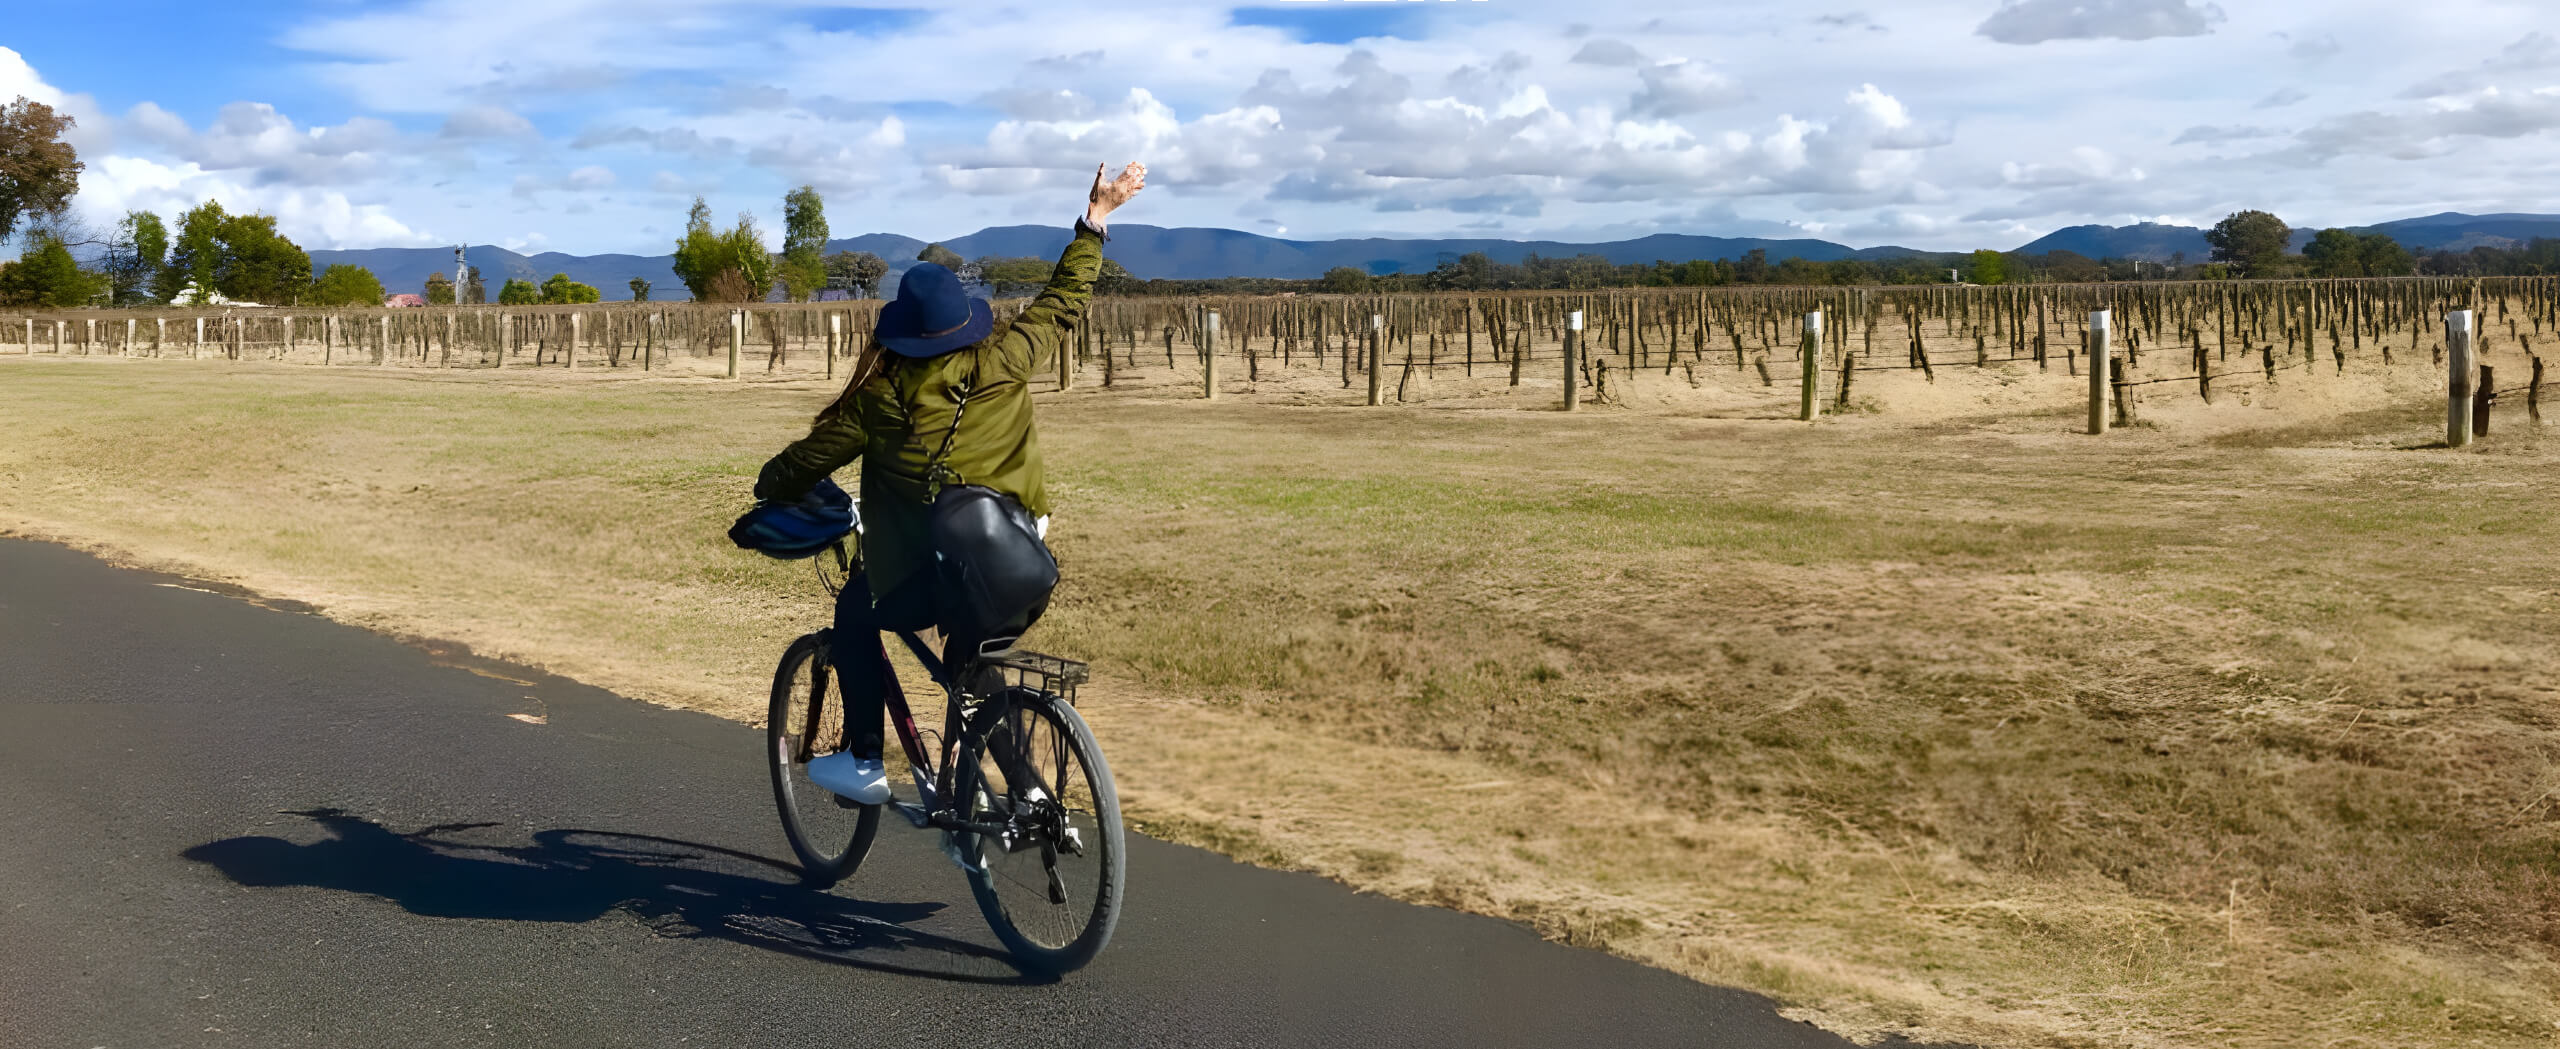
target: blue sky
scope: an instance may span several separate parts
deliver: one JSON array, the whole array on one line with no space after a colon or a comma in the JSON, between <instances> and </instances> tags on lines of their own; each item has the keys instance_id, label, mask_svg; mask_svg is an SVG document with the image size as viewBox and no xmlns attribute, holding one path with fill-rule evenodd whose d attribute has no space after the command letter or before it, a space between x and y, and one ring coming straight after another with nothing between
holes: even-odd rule
<instances>
[{"instance_id":1,"label":"blue sky","mask_svg":"<svg viewBox=\"0 0 2560 1049\"><path fill-rule=\"evenodd\" d=\"M284 1L249 4L56 5L0 28L0 100L23 93L73 113L88 166L78 207L99 222L139 207L170 215L206 198L270 214L311 248L470 243L581 253L666 251L693 195L778 228L781 194L802 182L821 188L836 236L889 231L935 240L1006 222L1065 223L1096 163L1149 162L1152 186L1126 219L1296 237L1427 235L1611 239L1661 232L1794 236L1942 249L2009 248L2061 225L2155 220L2203 224L2240 207L2268 207L2298 225L2356 224L2442 211L2558 211L2547 177L2560 163L2560 28L2545 4L2486 0L2209 3L2202 0L1906 0L1898 3L1465 0L1279 0L1244 6L1152 0L1107 3L750 3L725 0Z\"/></svg>"}]
</instances>

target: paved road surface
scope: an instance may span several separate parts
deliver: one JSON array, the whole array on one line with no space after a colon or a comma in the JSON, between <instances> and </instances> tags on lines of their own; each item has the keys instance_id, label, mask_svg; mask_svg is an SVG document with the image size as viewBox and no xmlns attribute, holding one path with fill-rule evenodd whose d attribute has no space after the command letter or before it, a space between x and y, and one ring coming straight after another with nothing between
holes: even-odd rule
<instances>
[{"instance_id":1,"label":"paved road surface","mask_svg":"<svg viewBox=\"0 0 2560 1049\"><path fill-rule=\"evenodd\" d=\"M423 650L314 617L176 585L184 580L116 569L58 546L0 540L0 1045L17 1049L215 1046L1571 1046L1811 1047L1849 1044L1776 1016L1766 1000L1543 941L1513 924L1393 902L1132 835L1127 912L1112 945L1090 968L1055 982L1029 981L1007 964L961 880L924 834L888 827L856 880L827 893L797 887L773 816L757 730L514 668L530 687L439 661Z\"/></svg>"}]
</instances>

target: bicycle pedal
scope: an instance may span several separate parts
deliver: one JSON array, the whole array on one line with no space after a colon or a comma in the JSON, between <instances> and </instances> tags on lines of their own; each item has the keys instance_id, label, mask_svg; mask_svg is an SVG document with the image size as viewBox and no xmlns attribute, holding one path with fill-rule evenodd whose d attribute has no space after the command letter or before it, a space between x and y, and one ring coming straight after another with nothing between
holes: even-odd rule
<instances>
[{"instance_id":1,"label":"bicycle pedal","mask_svg":"<svg viewBox=\"0 0 2560 1049\"><path fill-rule=\"evenodd\" d=\"M895 809L918 829L924 829L930 825L930 814L926 808L916 804L904 802L891 802Z\"/></svg>"}]
</instances>

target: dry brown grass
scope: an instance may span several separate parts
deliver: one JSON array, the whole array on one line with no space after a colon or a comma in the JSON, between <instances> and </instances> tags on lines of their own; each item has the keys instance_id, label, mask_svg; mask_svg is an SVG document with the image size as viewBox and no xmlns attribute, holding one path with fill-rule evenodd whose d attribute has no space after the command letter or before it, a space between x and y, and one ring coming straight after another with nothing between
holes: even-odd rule
<instances>
[{"instance_id":1,"label":"dry brown grass","mask_svg":"<svg viewBox=\"0 0 2560 1049\"><path fill-rule=\"evenodd\" d=\"M1183 399L1181 377L1141 373L1131 392L1074 391L1042 403L1067 584L1038 642L1098 664L1087 703L1139 821L1150 831L1400 896L1521 919L1553 936L1774 995L1834 1029L2024 1045L2551 1046L2560 1027L2560 656L2547 641L2560 598L2557 444L2505 409L2495 439L2466 453L2418 448L2436 438L2425 370L2287 380L2207 408L2153 386L2144 426L2099 440L2074 435L2073 383L2059 366L1860 375L1865 411L1810 427L1773 420L1793 399L1726 371L1622 384L1629 409L1554 414L1542 394L1446 377L1414 387L1426 409L1345 409L1334 378L1300 375L1216 406ZM821 385L541 374L0 358L0 511L18 527L241 583L391 631L449 638L643 697L753 719L774 652L824 613L808 569L739 555L719 537L760 459L802 425Z\"/></svg>"}]
</instances>

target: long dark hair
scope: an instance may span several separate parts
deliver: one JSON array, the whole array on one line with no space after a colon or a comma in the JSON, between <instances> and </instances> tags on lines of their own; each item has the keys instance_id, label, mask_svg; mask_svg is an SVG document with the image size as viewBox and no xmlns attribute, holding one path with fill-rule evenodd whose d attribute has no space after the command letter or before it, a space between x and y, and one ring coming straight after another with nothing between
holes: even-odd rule
<instances>
[{"instance_id":1,"label":"long dark hair","mask_svg":"<svg viewBox=\"0 0 2560 1049\"><path fill-rule=\"evenodd\" d=\"M883 345L874 337L869 339L859 354L847 384L837 398L821 409L813 419L813 425L821 424L851 412L857 392L884 370L888 356Z\"/></svg>"}]
</instances>

